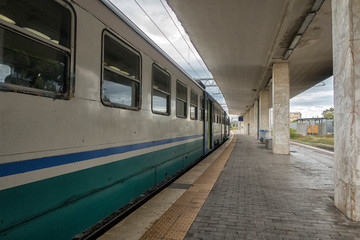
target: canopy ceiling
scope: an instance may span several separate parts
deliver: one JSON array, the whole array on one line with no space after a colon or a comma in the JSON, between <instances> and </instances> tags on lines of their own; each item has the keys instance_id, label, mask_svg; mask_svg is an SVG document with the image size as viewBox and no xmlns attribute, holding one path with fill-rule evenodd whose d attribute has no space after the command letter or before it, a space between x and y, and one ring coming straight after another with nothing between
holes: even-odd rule
<instances>
[{"instance_id":1,"label":"canopy ceiling","mask_svg":"<svg viewBox=\"0 0 360 240\"><path fill-rule=\"evenodd\" d=\"M258 96L259 91L267 87L272 75L272 63L277 62L289 62L290 74L291 97L296 95L332 75L332 44L331 21L331 1L325 0L308 27L301 37L299 42L288 59L284 57L295 37L309 14L314 11L314 5L319 1L311 0L273 0L269 1L259 0L227 0L223 1L215 0L167 0L171 8L173 9L188 35L209 69L224 96L231 114L239 114L244 113Z\"/></svg>"}]
</instances>

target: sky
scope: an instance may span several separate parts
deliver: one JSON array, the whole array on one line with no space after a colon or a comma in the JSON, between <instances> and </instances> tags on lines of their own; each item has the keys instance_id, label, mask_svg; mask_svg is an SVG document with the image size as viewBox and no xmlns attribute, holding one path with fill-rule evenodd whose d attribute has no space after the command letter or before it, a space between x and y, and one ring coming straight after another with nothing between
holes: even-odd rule
<instances>
[{"instance_id":1,"label":"sky","mask_svg":"<svg viewBox=\"0 0 360 240\"><path fill-rule=\"evenodd\" d=\"M176 63L182 67L185 72L195 79L213 79L212 75L209 71L194 47L185 31L178 20L175 14L165 0L109 0L134 23L150 38L173 59ZM217 87L208 87L206 90L227 110L226 103L219 88Z\"/></svg>"},{"instance_id":2,"label":"sky","mask_svg":"<svg viewBox=\"0 0 360 240\"><path fill-rule=\"evenodd\" d=\"M211 74L207 69L201 58L192 44L189 38L182 27L175 14L167 4L166 0L109 0L121 11L158 45L167 53L191 76L197 79L200 78L212 78Z\"/></svg>"},{"instance_id":3,"label":"sky","mask_svg":"<svg viewBox=\"0 0 360 240\"><path fill-rule=\"evenodd\" d=\"M330 77L311 88L296 96L290 99L290 112L302 112L302 118L322 117L322 112L330 107L334 107L333 90L333 77Z\"/></svg>"},{"instance_id":4,"label":"sky","mask_svg":"<svg viewBox=\"0 0 360 240\"><path fill-rule=\"evenodd\" d=\"M189 74L193 79L212 79L212 76L185 32L172 9L168 6L166 0L109 0L133 22L150 38ZM321 113L325 110L333 106L333 81L331 77L316 85L312 88L298 95L290 100L290 112L301 112L303 118L314 117L322 117ZM215 87L209 87L205 89L227 110L226 103L219 88Z\"/></svg>"}]
</instances>

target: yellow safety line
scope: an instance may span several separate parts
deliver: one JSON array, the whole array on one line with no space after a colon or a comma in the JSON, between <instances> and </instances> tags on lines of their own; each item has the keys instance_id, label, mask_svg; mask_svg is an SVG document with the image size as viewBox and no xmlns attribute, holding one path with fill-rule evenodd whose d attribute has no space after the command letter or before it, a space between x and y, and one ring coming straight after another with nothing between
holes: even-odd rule
<instances>
[{"instance_id":1,"label":"yellow safety line","mask_svg":"<svg viewBox=\"0 0 360 240\"><path fill-rule=\"evenodd\" d=\"M227 161L235 145L236 139L236 134L232 141L226 149L221 154L208 168L182 196L163 214L141 238L141 239L145 240L152 239L150 240L167 239L183 239L194 221L219 176Z\"/></svg>"}]
</instances>

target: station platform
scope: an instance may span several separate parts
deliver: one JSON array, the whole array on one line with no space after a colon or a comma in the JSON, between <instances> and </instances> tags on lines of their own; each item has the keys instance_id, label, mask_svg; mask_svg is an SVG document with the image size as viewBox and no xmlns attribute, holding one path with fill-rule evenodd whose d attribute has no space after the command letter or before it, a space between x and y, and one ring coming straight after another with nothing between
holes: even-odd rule
<instances>
[{"instance_id":1,"label":"station platform","mask_svg":"<svg viewBox=\"0 0 360 240\"><path fill-rule=\"evenodd\" d=\"M128 239L254 239L345 239L360 239L360 223L350 221L335 208L333 200L333 157L331 153L298 145L291 144L291 155L275 155L258 141L249 136L234 134L231 139L172 184L103 235L99 239L103 240Z\"/></svg>"}]
</instances>

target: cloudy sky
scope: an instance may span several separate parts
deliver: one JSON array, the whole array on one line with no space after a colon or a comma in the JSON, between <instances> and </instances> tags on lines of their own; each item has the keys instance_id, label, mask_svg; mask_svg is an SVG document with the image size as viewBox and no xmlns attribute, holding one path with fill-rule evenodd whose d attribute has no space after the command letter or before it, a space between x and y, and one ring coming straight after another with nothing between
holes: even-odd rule
<instances>
[{"instance_id":1,"label":"cloudy sky","mask_svg":"<svg viewBox=\"0 0 360 240\"><path fill-rule=\"evenodd\" d=\"M162 49L190 75L195 79L211 79L213 78L182 27L175 14L167 4L166 0L109 0L133 22ZM227 108L225 101L218 87L208 87L207 90L226 110Z\"/></svg>"},{"instance_id":2,"label":"cloudy sky","mask_svg":"<svg viewBox=\"0 0 360 240\"><path fill-rule=\"evenodd\" d=\"M303 118L322 117L321 113L325 110L331 108L329 107L334 107L333 98L333 77L331 77L318 84L304 92L296 96L290 100L290 112L301 112Z\"/></svg>"},{"instance_id":3,"label":"cloudy sky","mask_svg":"<svg viewBox=\"0 0 360 240\"><path fill-rule=\"evenodd\" d=\"M211 74L207 69L201 58L191 43L189 38L182 27L176 16L165 0L109 0L132 21L160 47L167 53L191 76L197 79L200 78L212 78Z\"/></svg>"},{"instance_id":4,"label":"cloudy sky","mask_svg":"<svg viewBox=\"0 0 360 240\"><path fill-rule=\"evenodd\" d=\"M132 21L187 72L191 76L196 79L207 78L212 78L211 74L207 69L201 58L191 43L189 38L182 27L175 14L167 4L166 0L109 0ZM301 112L303 118L312 117L321 117L321 112L333 106L333 82L332 77L318 84L314 87L291 99L290 104L290 112ZM220 103L225 104L225 101L222 96L219 89L217 88L207 88L208 92L217 94L212 94Z\"/></svg>"}]
</instances>

